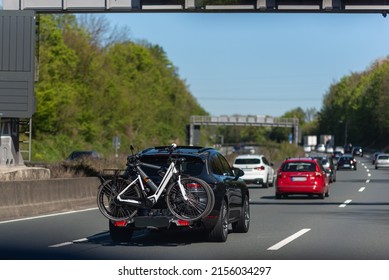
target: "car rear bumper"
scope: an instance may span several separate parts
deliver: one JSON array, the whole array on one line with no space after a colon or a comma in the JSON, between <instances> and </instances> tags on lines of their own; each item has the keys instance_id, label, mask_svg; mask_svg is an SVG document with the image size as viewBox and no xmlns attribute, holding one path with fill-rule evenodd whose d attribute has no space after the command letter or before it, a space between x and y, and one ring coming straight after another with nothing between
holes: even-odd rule
<instances>
[{"instance_id":1,"label":"car rear bumper","mask_svg":"<svg viewBox=\"0 0 389 280\"><path fill-rule=\"evenodd\" d=\"M262 184L264 183L264 179L262 178L257 178L253 179L244 179L245 183L248 184Z\"/></svg>"},{"instance_id":2,"label":"car rear bumper","mask_svg":"<svg viewBox=\"0 0 389 280\"><path fill-rule=\"evenodd\" d=\"M356 169L356 165L351 165L349 166L338 166L337 168L338 170L342 169L346 169L355 170Z\"/></svg>"},{"instance_id":3,"label":"car rear bumper","mask_svg":"<svg viewBox=\"0 0 389 280\"><path fill-rule=\"evenodd\" d=\"M297 186L299 187L291 186L276 186L276 193L279 194L322 194L324 191L324 187L322 186Z\"/></svg>"}]
</instances>

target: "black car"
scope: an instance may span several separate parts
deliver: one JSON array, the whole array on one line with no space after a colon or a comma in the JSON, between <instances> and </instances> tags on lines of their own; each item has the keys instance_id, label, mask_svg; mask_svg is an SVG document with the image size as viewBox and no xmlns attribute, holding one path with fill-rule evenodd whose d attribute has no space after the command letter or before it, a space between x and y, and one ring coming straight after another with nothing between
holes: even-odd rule
<instances>
[{"instance_id":1,"label":"black car","mask_svg":"<svg viewBox=\"0 0 389 280\"><path fill-rule=\"evenodd\" d=\"M132 220L120 222L110 221L109 223L111 238L115 241L121 242L130 240L134 230L145 228L160 228L168 229L182 227L189 227L202 229L210 241L225 242L227 238L229 225L232 224L232 231L246 233L249 229L250 220L249 201L249 190L245 182L240 178L245 173L241 170L236 168L233 169L223 155L213 148L208 148L189 146L178 146L172 154L173 158L185 158L182 164L182 173L199 178L208 183L213 190L215 198L214 207L210 214L200 220L191 222L179 220L172 215L167 208L165 200L161 199L152 209L139 209L136 215ZM166 147L154 147L142 151L138 153L140 161L146 163L163 167L167 167L169 154ZM151 179L158 185L162 178L159 170L142 166L142 168Z\"/></svg>"},{"instance_id":2,"label":"black car","mask_svg":"<svg viewBox=\"0 0 389 280\"><path fill-rule=\"evenodd\" d=\"M361 146L354 146L352 149L352 155L354 156L358 156L363 157L363 150Z\"/></svg>"},{"instance_id":3,"label":"black car","mask_svg":"<svg viewBox=\"0 0 389 280\"><path fill-rule=\"evenodd\" d=\"M340 157L337 163L337 170L346 169L355 170L353 171L357 170L357 162L351 154L347 154Z\"/></svg>"},{"instance_id":4,"label":"black car","mask_svg":"<svg viewBox=\"0 0 389 280\"><path fill-rule=\"evenodd\" d=\"M97 160L101 158L99 153L97 151L91 150L77 150L79 151L74 151L68 156L67 160L70 161L86 160L88 159Z\"/></svg>"}]
</instances>

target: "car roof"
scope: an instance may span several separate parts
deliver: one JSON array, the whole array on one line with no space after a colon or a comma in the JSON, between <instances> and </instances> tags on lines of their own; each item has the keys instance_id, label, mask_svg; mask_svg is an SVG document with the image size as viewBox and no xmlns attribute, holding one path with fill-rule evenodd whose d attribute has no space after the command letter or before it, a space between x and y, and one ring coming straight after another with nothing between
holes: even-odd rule
<instances>
[{"instance_id":1,"label":"car roof","mask_svg":"<svg viewBox=\"0 0 389 280\"><path fill-rule=\"evenodd\" d=\"M345 154L343 154L342 157L353 157L353 155L349 153Z\"/></svg>"},{"instance_id":2,"label":"car roof","mask_svg":"<svg viewBox=\"0 0 389 280\"><path fill-rule=\"evenodd\" d=\"M311 162L316 162L318 161L314 158L308 157L297 157L299 158L293 157L295 158L288 158L283 162L297 162L295 161L300 162L306 161Z\"/></svg>"},{"instance_id":3,"label":"car roof","mask_svg":"<svg viewBox=\"0 0 389 280\"><path fill-rule=\"evenodd\" d=\"M237 159L238 158L259 158L263 157L263 155L253 154L241 154L243 155L239 155L235 158Z\"/></svg>"},{"instance_id":4,"label":"car roof","mask_svg":"<svg viewBox=\"0 0 389 280\"><path fill-rule=\"evenodd\" d=\"M176 155L180 154L193 155L198 155L211 151L217 151L216 149L212 148L207 148L200 146L177 146L174 150L172 154ZM162 155L167 155L169 154L169 150L172 146L158 146L154 147L148 148L138 153L141 155L157 155L155 154Z\"/></svg>"},{"instance_id":5,"label":"car roof","mask_svg":"<svg viewBox=\"0 0 389 280\"><path fill-rule=\"evenodd\" d=\"M378 154L377 157L385 156L389 156L389 154L385 153L380 153L382 154Z\"/></svg>"}]
</instances>

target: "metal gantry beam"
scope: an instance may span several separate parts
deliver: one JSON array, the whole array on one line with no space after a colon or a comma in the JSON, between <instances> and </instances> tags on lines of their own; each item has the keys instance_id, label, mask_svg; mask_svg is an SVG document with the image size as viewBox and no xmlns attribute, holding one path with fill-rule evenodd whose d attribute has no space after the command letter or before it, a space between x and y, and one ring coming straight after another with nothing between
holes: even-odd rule
<instances>
[{"instance_id":1,"label":"metal gantry beam","mask_svg":"<svg viewBox=\"0 0 389 280\"><path fill-rule=\"evenodd\" d=\"M210 125L219 126L247 126L270 127L287 127L294 128L294 132L295 132L293 136L295 144L298 144L298 132L299 122L298 118L282 118L266 116L256 115L250 115L246 116L238 115L234 115L230 116L191 116L190 118L189 145L195 145L193 136L195 135L194 130L196 126Z\"/></svg>"},{"instance_id":2,"label":"metal gantry beam","mask_svg":"<svg viewBox=\"0 0 389 280\"><path fill-rule=\"evenodd\" d=\"M304 12L339 13L379 13L386 14L389 9L389 0L283 0L82 0L3 0L3 10L33 10L40 13L49 12L47 13L83 12L87 13L100 12L268 12L272 13L281 12L291 12L300 13Z\"/></svg>"}]
</instances>

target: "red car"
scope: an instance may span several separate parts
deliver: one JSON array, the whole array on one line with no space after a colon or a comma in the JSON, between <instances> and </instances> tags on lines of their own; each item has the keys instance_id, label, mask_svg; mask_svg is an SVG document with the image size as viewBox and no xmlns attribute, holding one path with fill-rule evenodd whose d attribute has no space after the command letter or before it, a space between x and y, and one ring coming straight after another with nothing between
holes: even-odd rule
<instances>
[{"instance_id":1,"label":"red car","mask_svg":"<svg viewBox=\"0 0 389 280\"><path fill-rule=\"evenodd\" d=\"M275 194L277 199L293 194L312 195L318 195L322 199L329 196L329 178L321 164L318 160L311 158L291 158L284 161L277 173Z\"/></svg>"}]
</instances>

